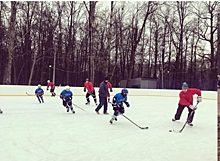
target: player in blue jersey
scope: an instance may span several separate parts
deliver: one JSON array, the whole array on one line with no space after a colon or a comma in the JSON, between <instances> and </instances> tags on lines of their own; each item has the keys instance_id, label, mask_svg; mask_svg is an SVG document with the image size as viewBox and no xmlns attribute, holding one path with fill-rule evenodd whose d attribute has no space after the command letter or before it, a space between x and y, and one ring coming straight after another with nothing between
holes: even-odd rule
<instances>
[{"instance_id":1,"label":"player in blue jersey","mask_svg":"<svg viewBox=\"0 0 220 161\"><path fill-rule=\"evenodd\" d=\"M123 114L125 112L124 109L123 103L125 103L127 107L130 107L130 105L127 101L127 98L128 90L124 88L125 89L122 89L121 93L117 93L114 97L112 103L113 108L114 112L113 116L112 114L112 119L110 121L111 125L112 124L114 120L117 121L117 117L119 114Z\"/></svg>"},{"instance_id":2,"label":"player in blue jersey","mask_svg":"<svg viewBox=\"0 0 220 161\"><path fill-rule=\"evenodd\" d=\"M74 115L75 111L73 109L72 102L72 98L73 94L71 90L70 92L70 87L69 86L65 86L65 89L61 92L60 97L63 101L63 105L67 110L68 113L70 108L72 112Z\"/></svg>"},{"instance_id":3,"label":"player in blue jersey","mask_svg":"<svg viewBox=\"0 0 220 161\"><path fill-rule=\"evenodd\" d=\"M43 89L42 89L40 84L38 84L38 88L35 90L35 94L40 104L41 102L44 103L43 97L44 93Z\"/></svg>"}]
</instances>

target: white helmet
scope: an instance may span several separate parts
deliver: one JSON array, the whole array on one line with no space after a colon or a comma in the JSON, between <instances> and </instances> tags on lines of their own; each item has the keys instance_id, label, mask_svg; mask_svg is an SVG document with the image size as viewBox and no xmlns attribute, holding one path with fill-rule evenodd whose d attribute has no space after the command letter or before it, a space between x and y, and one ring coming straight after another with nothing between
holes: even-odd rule
<instances>
[{"instance_id":1,"label":"white helmet","mask_svg":"<svg viewBox=\"0 0 220 161\"><path fill-rule=\"evenodd\" d=\"M65 86L65 90L70 90L70 86L66 85L68 86Z\"/></svg>"},{"instance_id":2,"label":"white helmet","mask_svg":"<svg viewBox=\"0 0 220 161\"><path fill-rule=\"evenodd\" d=\"M47 83L50 83L50 80L47 80Z\"/></svg>"},{"instance_id":3,"label":"white helmet","mask_svg":"<svg viewBox=\"0 0 220 161\"><path fill-rule=\"evenodd\" d=\"M41 86L42 85L38 84L38 88L41 88Z\"/></svg>"}]
</instances>

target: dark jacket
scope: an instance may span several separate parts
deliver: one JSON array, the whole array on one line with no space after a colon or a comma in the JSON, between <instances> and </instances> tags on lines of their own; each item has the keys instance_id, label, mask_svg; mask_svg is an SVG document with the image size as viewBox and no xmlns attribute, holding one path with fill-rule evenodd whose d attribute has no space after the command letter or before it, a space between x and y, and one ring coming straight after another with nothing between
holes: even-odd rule
<instances>
[{"instance_id":1,"label":"dark jacket","mask_svg":"<svg viewBox=\"0 0 220 161\"><path fill-rule=\"evenodd\" d=\"M106 82L104 81L103 80L100 84L99 93L99 97L106 97L107 99L108 93L108 87Z\"/></svg>"}]
</instances>

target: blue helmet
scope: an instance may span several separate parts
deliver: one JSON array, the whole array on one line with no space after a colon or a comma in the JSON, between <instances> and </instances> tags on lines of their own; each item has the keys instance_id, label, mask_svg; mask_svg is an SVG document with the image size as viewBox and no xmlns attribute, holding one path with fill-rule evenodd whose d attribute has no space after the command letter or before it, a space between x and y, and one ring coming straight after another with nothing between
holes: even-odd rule
<instances>
[{"instance_id":1,"label":"blue helmet","mask_svg":"<svg viewBox=\"0 0 220 161\"><path fill-rule=\"evenodd\" d=\"M128 94L128 90L125 88L123 88L121 92L122 94L126 94L124 93Z\"/></svg>"}]
</instances>

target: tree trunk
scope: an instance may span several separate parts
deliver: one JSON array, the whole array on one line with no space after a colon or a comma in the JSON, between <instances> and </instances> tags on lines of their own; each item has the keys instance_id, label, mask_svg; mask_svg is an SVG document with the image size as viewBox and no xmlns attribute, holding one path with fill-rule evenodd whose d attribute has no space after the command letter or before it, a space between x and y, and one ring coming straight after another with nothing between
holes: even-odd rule
<instances>
[{"instance_id":1,"label":"tree trunk","mask_svg":"<svg viewBox=\"0 0 220 161\"><path fill-rule=\"evenodd\" d=\"M112 33L113 19L113 13L114 5L114 1L111 1L111 7L110 20L108 33L107 38L108 40L107 49L106 62L107 60L106 64L105 75L108 76L108 72L110 63L110 59L111 47Z\"/></svg>"},{"instance_id":2,"label":"tree trunk","mask_svg":"<svg viewBox=\"0 0 220 161\"><path fill-rule=\"evenodd\" d=\"M217 55L218 63L217 61L218 67L218 75L220 75L220 13L218 13L218 26L217 24L218 28L218 44ZM219 8L219 10L220 10L220 9Z\"/></svg>"},{"instance_id":3,"label":"tree trunk","mask_svg":"<svg viewBox=\"0 0 220 161\"><path fill-rule=\"evenodd\" d=\"M0 83L2 83L3 78L4 66L3 61L4 63L3 57L4 59L3 46L3 39L4 35L3 26L3 22L2 24L3 20L2 21L3 17L2 19L3 5L3 1L1 1L0 4L0 53L1 51L0 58Z\"/></svg>"},{"instance_id":4,"label":"tree trunk","mask_svg":"<svg viewBox=\"0 0 220 161\"><path fill-rule=\"evenodd\" d=\"M11 15L10 19L9 36L9 45L8 54L7 63L5 69L3 80L3 84L11 84L12 82L11 77L12 73L12 69L13 55L15 46L14 45L15 37L15 33L16 17L16 8L17 2L15 1L11 1Z\"/></svg>"},{"instance_id":5,"label":"tree trunk","mask_svg":"<svg viewBox=\"0 0 220 161\"><path fill-rule=\"evenodd\" d=\"M155 47L154 56L154 76L153 76L155 80L157 77L157 65L158 51L158 38L159 40L158 36L159 38L159 33L157 32L159 32L157 28L154 34Z\"/></svg>"},{"instance_id":6,"label":"tree trunk","mask_svg":"<svg viewBox=\"0 0 220 161\"><path fill-rule=\"evenodd\" d=\"M210 86L210 90L214 90L217 88L214 86L216 77L215 61L215 55L214 42L215 44L214 39L214 32L215 34L214 30L215 26L214 28L214 16L213 12L209 13L211 14L210 23L211 27L210 28L210 40L211 56L211 64L210 69L211 67L210 73L210 77L211 81Z\"/></svg>"},{"instance_id":7,"label":"tree trunk","mask_svg":"<svg viewBox=\"0 0 220 161\"><path fill-rule=\"evenodd\" d=\"M95 24L95 8L97 1L90 1L89 19L89 42L90 46L89 44L90 60L90 81L93 82L94 82L95 72L95 65L94 61L95 56L94 47L93 43L94 39L93 37Z\"/></svg>"},{"instance_id":8,"label":"tree trunk","mask_svg":"<svg viewBox=\"0 0 220 161\"><path fill-rule=\"evenodd\" d=\"M70 82L69 83L70 79L70 71L69 73L70 69L71 54L72 50L72 36L73 20L73 13L74 15L73 11L74 13L73 9L74 5L73 7L74 3L73 5L74 2L70 2L71 6L70 15L70 22L68 38L67 52L66 61L67 67L66 71L67 69L66 78L66 84L69 84Z\"/></svg>"},{"instance_id":9,"label":"tree trunk","mask_svg":"<svg viewBox=\"0 0 220 161\"><path fill-rule=\"evenodd\" d=\"M34 56L32 65L29 79L28 84L30 87L33 75L36 62L37 53L38 52L34 53Z\"/></svg>"},{"instance_id":10,"label":"tree trunk","mask_svg":"<svg viewBox=\"0 0 220 161\"><path fill-rule=\"evenodd\" d=\"M217 25L218 29L217 33L218 31L218 46L217 53L218 63L217 61L218 67L217 65L218 69L218 115L220 115L220 13L218 13L218 24ZM219 9L220 11L220 8Z\"/></svg>"},{"instance_id":11,"label":"tree trunk","mask_svg":"<svg viewBox=\"0 0 220 161\"><path fill-rule=\"evenodd\" d=\"M152 26L151 28L152 20L152 16L150 16L150 21L149 19L150 23L150 27L149 38L149 48L148 46L149 52L148 50L149 54L148 60L149 58L148 62L149 60L148 65L148 77L151 77L151 72L152 74L151 67L151 53L152 41L151 37L152 39Z\"/></svg>"}]
</instances>

